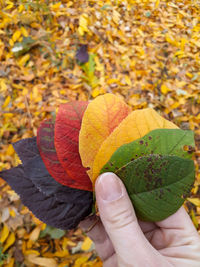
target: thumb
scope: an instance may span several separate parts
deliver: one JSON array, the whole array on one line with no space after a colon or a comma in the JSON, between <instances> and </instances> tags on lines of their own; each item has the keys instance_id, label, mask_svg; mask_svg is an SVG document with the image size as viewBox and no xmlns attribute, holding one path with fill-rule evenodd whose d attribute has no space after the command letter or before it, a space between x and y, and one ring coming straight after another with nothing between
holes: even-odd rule
<instances>
[{"instance_id":1,"label":"thumb","mask_svg":"<svg viewBox=\"0 0 200 267\"><path fill-rule=\"evenodd\" d=\"M157 260L160 255L151 245L147 240L144 235L138 223L135 213L134 209L124 186L122 182L115 174L111 173L104 173L98 178L95 186L97 203L100 214L101 219L107 233L113 245L119 261L119 266L126 266L127 263L132 264L134 259L134 266L157 266L152 264Z\"/></svg>"}]
</instances>

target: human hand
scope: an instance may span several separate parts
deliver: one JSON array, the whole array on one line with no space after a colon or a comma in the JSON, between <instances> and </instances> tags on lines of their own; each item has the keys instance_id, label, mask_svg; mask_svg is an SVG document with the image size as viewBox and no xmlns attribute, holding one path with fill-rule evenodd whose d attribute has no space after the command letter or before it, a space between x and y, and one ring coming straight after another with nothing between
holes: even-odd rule
<instances>
[{"instance_id":1,"label":"human hand","mask_svg":"<svg viewBox=\"0 0 200 267\"><path fill-rule=\"evenodd\" d=\"M143 222L137 220L134 209L123 184L119 178L114 173L105 173L98 178L95 186L96 198L100 215L101 221L99 220L92 229L88 231L88 236L94 241L96 248L98 254L104 263L104 267L166 267L170 266L185 267L200 267L200 238L192 222L184 208L182 207L174 214L162 221L158 222ZM89 228L98 218L92 217L85 220L80 223L81 228L85 230Z\"/></svg>"}]
</instances>

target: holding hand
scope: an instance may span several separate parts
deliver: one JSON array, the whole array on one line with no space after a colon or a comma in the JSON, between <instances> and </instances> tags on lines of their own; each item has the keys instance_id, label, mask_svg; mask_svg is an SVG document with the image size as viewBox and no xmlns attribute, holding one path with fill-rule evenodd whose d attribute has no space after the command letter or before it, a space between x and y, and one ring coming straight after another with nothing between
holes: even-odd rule
<instances>
[{"instance_id":1,"label":"holding hand","mask_svg":"<svg viewBox=\"0 0 200 267\"><path fill-rule=\"evenodd\" d=\"M95 188L96 190L96 198L101 220L88 232L88 236L95 242L97 252L103 262L105 267L166 267L170 266L185 267L200 267L200 238L192 222L184 208L182 207L174 214L162 221L158 222L143 222L137 220L134 209L123 184L119 178L114 173L105 173L97 179ZM85 231L95 222L96 218L92 217L82 221L80 225Z\"/></svg>"}]
</instances>

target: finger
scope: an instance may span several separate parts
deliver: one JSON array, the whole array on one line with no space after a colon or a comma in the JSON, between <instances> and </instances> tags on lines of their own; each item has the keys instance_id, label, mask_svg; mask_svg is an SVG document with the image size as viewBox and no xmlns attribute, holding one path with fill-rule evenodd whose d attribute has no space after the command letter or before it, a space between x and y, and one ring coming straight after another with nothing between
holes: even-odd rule
<instances>
[{"instance_id":1,"label":"finger","mask_svg":"<svg viewBox=\"0 0 200 267\"><path fill-rule=\"evenodd\" d=\"M120 254L120 262L122 262L122 265L133 260L138 266L145 266L145 264L151 266L152 262L154 262L156 257L160 257L159 253L154 249L146 239L139 225L132 205L128 196L125 188L123 184L119 178L115 174L111 173L105 173L99 177L96 183L96 197L101 219L108 234L111 240L115 250L118 258Z\"/></svg>"},{"instance_id":2,"label":"finger","mask_svg":"<svg viewBox=\"0 0 200 267\"><path fill-rule=\"evenodd\" d=\"M186 211L182 206L178 211L166 219L162 221L158 222L156 222L156 226L157 225L162 228L169 229L180 229L184 230L188 232L189 231L194 234L198 235L196 230L189 216Z\"/></svg>"},{"instance_id":3,"label":"finger","mask_svg":"<svg viewBox=\"0 0 200 267\"><path fill-rule=\"evenodd\" d=\"M109 238L101 221L99 220L97 221L97 216L93 216L91 217L90 217L81 222L79 225L84 231L86 231L96 222L98 222L95 225L89 232L87 232L87 234L91 239L94 242L96 250L100 258L104 261L111 257L114 253L114 249L112 244Z\"/></svg>"}]
</instances>

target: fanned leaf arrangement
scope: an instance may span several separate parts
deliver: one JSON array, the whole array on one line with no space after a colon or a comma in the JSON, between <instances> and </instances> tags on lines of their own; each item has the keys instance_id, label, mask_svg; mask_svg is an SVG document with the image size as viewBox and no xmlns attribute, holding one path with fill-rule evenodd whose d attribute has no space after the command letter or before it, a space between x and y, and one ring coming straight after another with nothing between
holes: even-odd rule
<instances>
[{"instance_id":1,"label":"fanned leaf arrangement","mask_svg":"<svg viewBox=\"0 0 200 267\"><path fill-rule=\"evenodd\" d=\"M74 101L61 105L55 119L46 120L41 123L36 137L20 140L12 145L23 163L13 169L2 171L0 175L20 196L23 202L39 219L52 226L63 229L70 229L76 227L78 223L92 212L93 200L93 186L98 175L107 171L116 173L124 183L139 218L146 221L159 221L174 213L184 203L184 197L188 194L193 183L195 174L192 156L194 149L194 136L192 131L184 131L162 117L151 108L131 112L129 107L119 98L110 94L97 97L93 102Z\"/></svg>"}]
</instances>

